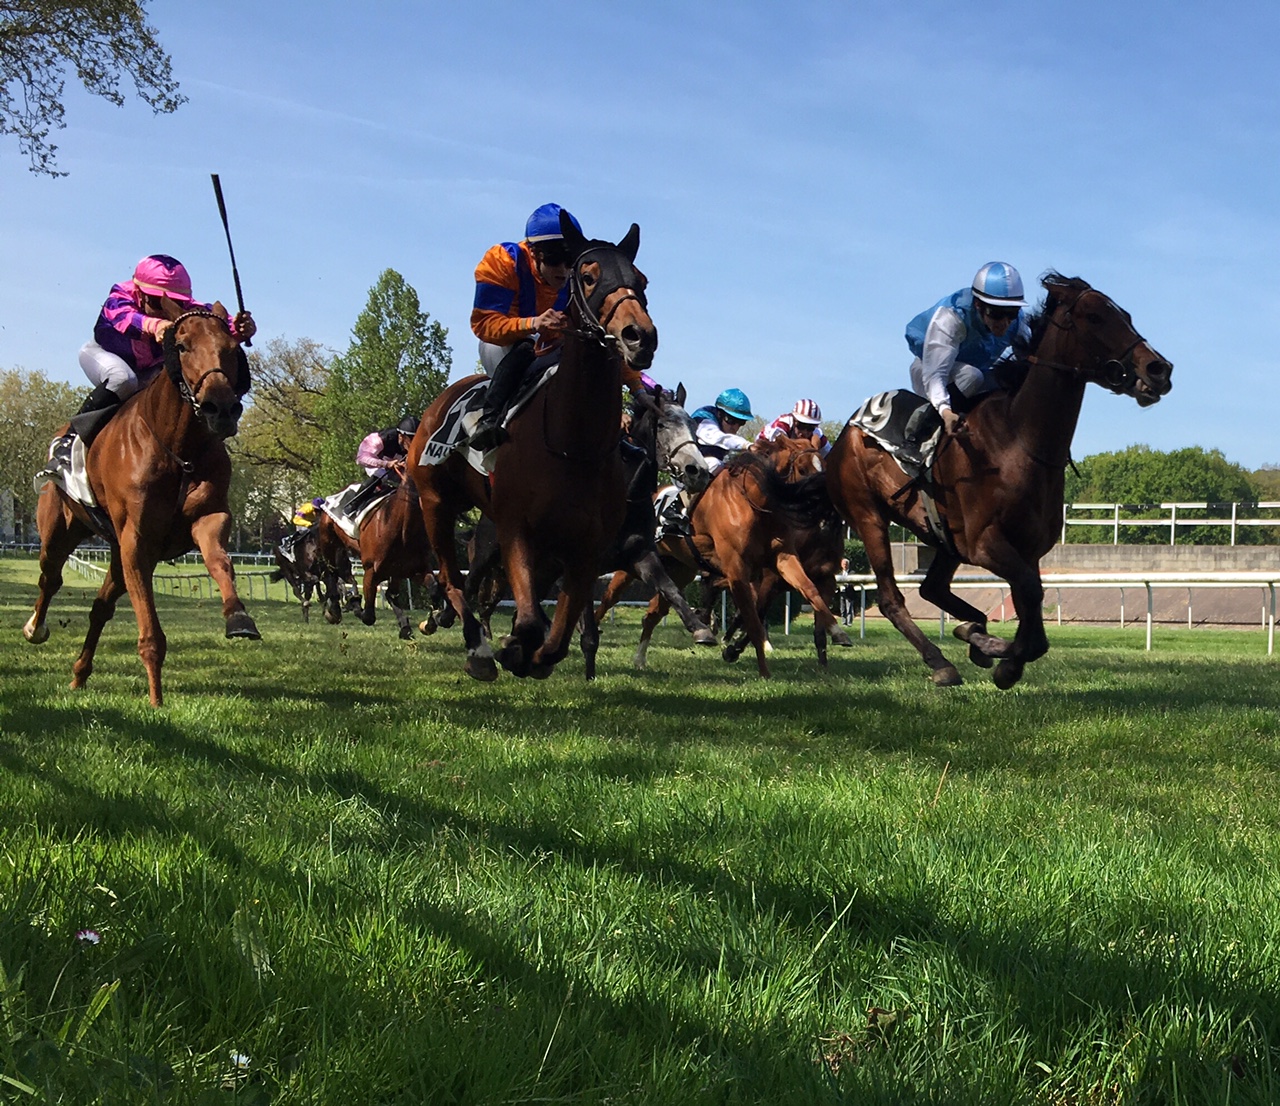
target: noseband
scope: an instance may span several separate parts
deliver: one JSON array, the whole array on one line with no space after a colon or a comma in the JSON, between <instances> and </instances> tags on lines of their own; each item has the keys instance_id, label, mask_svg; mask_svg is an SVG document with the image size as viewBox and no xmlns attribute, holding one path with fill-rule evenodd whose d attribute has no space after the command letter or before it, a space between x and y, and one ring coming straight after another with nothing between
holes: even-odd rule
<instances>
[{"instance_id":1,"label":"noseband","mask_svg":"<svg viewBox=\"0 0 1280 1106\"><path fill-rule=\"evenodd\" d=\"M1139 378L1132 357L1133 351L1145 341L1129 323L1131 331L1135 336L1133 341L1120 355L1103 360L1100 356L1095 365L1087 368L1082 366L1049 361L1033 353L1025 357L1028 363L1082 377L1088 382L1095 382L1117 394L1127 394ZM1082 290L1067 304L1058 306L1048 318L1050 324L1063 331L1072 331L1077 328L1074 313L1076 307L1085 294L1092 291L1104 299L1116 312L1123 314L1113 300L1089 286ZM1060 322L1057 317L1060 310L1065 316L1065 322Z\"/></svg>"},{"instance_id":2,"label":"noseband","mask_svg":"<svg viewBox=\"0 0 1280 1106\"><path fill-rule=\"evenodd\" d=\"M197 416L203 408L196 396L209 375L222 374L239 396L238 385L221 366L205 371L193 385L189 385L182 372L181 357L187 350L177 339L178 328L185 321L192 318L213 318L225 323L220 316L210 310L198 309L185 312L175 319L164 335L163 344L165 369L183 401L189 405Z\"/></svg>"},{"instance_id":3,"label":"noseband","mask_svg":"<svg viewBox=\"0 0 1280 1106\"><path fill-rule=\"evenodd\" d=\"M580 326L574 333L579 337L606 346L618 339L605 328L623 303L634 300L647 310L647 300L642 289L637 287L640 281L639 274L616 247L598 246L586 249L575 259L570 275L570 300L577 310ZM594 259L600 265L601 278L589 299L585 294L580 279L580 266L587 259ZM597 313L609 295L623 288L630 294L618 298L602 320Z\"/></svg>"}]
</instances>

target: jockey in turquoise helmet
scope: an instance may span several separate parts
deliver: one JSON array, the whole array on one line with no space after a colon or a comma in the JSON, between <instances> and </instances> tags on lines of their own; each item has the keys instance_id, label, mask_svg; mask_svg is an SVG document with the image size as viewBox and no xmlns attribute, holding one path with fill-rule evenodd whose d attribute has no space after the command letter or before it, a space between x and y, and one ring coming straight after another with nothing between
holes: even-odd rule
<instances>
[{"instance_id":1,"label":"jockey in turquoise helmet","mask_svg":"<svg viewBox=\"0 0 1280 1106\"><path fill-rule=\"evenodd\" d=\"M748 397L741 389L727 388L718 395L713 405L699 408L690 415L695 427L695 439L700 450L708 460L708 466L713 473L719 468L727 454L749 448L750 441L738 433L747 421L754 417Z\"/></svg>"},{"instance_id":2,"label":"jockey in turquoise helmet","mask_svg":"<svg viewBox=\"0 0 1280 1106\"><path fill-rule=\"evenodd\" d=\"M955 429L962 414L970 410L978 397L1000 387L992 366L1015 344L1030 341L1030 329L1022 309L1026 305L1022 279L1016 268L1004 262L990 262L980 267L969 287L953 293L914 317L907 325L905 336L914 358L909 370L913 390L930 401L931 408L921 408L909 421L905 431L908 460L919 462L919 448L929 421L936 425L930 411L935 411L949 431Z\"/></svg>"}]
</instances>

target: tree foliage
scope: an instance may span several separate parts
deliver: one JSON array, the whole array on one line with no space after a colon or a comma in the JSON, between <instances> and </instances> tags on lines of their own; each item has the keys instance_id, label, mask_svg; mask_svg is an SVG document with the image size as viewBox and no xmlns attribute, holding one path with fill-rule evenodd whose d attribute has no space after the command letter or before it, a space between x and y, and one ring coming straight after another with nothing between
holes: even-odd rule
<instances>
[{"instance_id":1,"label":"tree foliage","mask_svg":"<svg viewBox=\"0 0 1280 1106\"><path fill-rule=\"evenodd\" d=\"M394 425L406 414L420 415L446 385L452 361L445 328L420 309L417 293L396 270L386 269L370 291L366 307L357 318L348 350L331 362L327 389L316 411L324 429L317 483L328 493L363 475L353 461L360 440L372 431Z\"/></svg>"},{"instance_id":2,"label":"tree foliage","mask_svg":"<svg viewBox=\"0 0 1280 1106\"><path fill-rule=\"evenodd\" d=\"M32 172L60 176L56 160L57 147L48 142L49 131L65 127L63 96L67 68L72 69L86 90L122 107L125 98L120 89L122 75L129 75L137 95L157 113L174 112L185 100L171 74L171 62L146 18L146 0L29 0L0 4L0 134L15 135Z\"/></svg>"},{"instance_id":3,"label":"tree foliage","mask_svg":"<svg viewBox=\"0 0 1280 1106\"><path fill-rule=\"evenodd\" d=\"M1150 512L1142 510L1158 504L1203 502L1213 504L1258 501L1259 491L1247 470L1227 460L1221 452L1195 446L1167 452L1154 450L1144 445L1133 445L1123 450L1092 455L1077 463L1078 472L1067 471L1065 492L1067 503L1112 503L1125 505L1120 517L1134 518ZM1188 527L1178 526L1178 538L1196 544L1222 544L1231 540L1228 529L1221 527ZM1130 543L1167 543L1168 529L1131 527L1122 531ZM1102 527L1096 534L1091 527L1072 527L1071 538L1077 542L1105 540ZM1264 537L1256 531L1247 531L1237 536L1237 541L1259 541Z\"/></svg>"},{"instance_id":4,"label":"tree foliage","mask_svg":"<svg viewBox=\"0 0 1280 1106\"><path fill-rule=\"evenodd\" d=\"M0 371L0 489L10 489L14 495L15 520L21 524L23 533L29 537L35 531L31 524L37 503L37 494L32 486L32 478L46 462L51 439L77 408L83 394L67 384L49 380L43 373L15 369Z\"/></svg>"}]
</instances>

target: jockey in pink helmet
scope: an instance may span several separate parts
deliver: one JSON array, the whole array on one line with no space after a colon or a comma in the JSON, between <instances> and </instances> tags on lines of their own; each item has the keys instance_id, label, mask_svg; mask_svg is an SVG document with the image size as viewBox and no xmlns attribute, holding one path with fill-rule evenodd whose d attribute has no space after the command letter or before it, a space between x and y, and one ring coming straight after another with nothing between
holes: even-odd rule
<instances>
[{"instance_id":1,"label":"jockey in pink helmet","mask_svg":"<svg viewBox=\"0 0 1280 1106\"><path fill-rule=\"evenodd\" d=\"M774 440L781 437L796 439L812 440L824 457L832 448L821 429L821 411L817 403L811 399L802 399L797 401L791 412L782 414L762 429L757 436L757 440L762 442Z\"/></svg>"}]
</instances>

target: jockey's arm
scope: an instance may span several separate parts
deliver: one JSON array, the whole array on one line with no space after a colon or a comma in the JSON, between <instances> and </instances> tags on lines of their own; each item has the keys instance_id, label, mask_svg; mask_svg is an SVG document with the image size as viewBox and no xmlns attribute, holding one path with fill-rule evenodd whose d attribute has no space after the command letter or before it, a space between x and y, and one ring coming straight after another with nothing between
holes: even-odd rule
<instances>
[{"instance_id":1,"label":"jockey's arm","mask_svg":"<svg viewBox=\"0 0 1280 1106\"><path fill-rule=\"evenodd\" d=\"M947 307L940 307L935 312L926 331L921 359L922 365L921 374L925 385L926 397L938 411L951 408L947 389L960 347L967 333L963 320L957 312Z\"/></svg>"}]
</instances>

